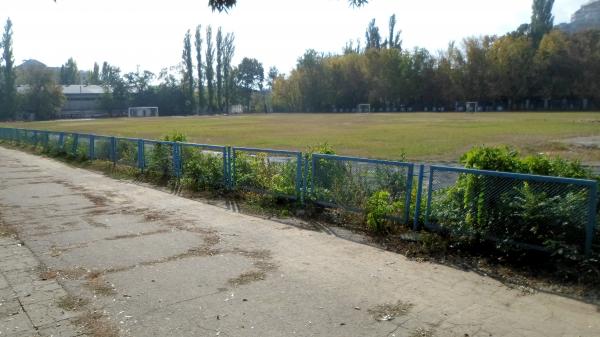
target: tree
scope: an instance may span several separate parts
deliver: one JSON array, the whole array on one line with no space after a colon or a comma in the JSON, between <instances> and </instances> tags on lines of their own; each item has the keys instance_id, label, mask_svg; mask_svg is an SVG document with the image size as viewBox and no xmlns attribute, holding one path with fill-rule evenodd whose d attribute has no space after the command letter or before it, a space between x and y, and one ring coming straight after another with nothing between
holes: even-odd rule
<instances>
[{"instance_id":1,"label":"tree","mask_svg":"<svg viewBox=\"0 0 600 337\"><path fill-rule=\"evenodd\" d=\"M237 0L209 0L209 7L220 12L229 10L230 9L237 3ZM350 5L352 6L359 7L364 5L368 3L368 0L348 0Z\"/></svg>"},{"instance_id":2,"label":"tree","mask_svg":"<svg viewBox=\"0 0 600 337\"><path fill-rule=\"evenodd\" d=\"M35 115L35 119L40 120L46 120L54 118L60 111L65 102L65 98L62 92L62 88L54 81L51 71L46 68L40 67L35 67L28 70L27 78L28 88L24 95L23 102L23 106L24 110Z\"/></svg>"},{"instance_id":3,"label":"tree","mask_svg":"<svg viewBox=\"0 0 600 337\"><path fill-rule=\"evenodd\" d=\"M222 76L223 64L222 65L223 57L223 49L224 47L222 30L220 26L217 31L216 40L216 55L217 53L216 62L216 81L217 79L216 88L216 106L220 113L222 111L222 92L223 80Z\"/></svg>"},{"instance_id":4,"label":"tree","mask_svg":"<svg viewBox=\"0 0 600 337\"><path fill-rule=\"evenodd\" d=\"M121 81L120 68L111 65L106 62L104 62L102 66L102 69L100 75L100 83L104 85L111 86L115 85L116 83Z\"/></svg>"},{"instance_id":5,"label":"tree","mask_svg":"<svg viewBox=\"0 0 600 337\"><path fill-rule=\"evenodd\" d=\"M191 37L190 30L188 30L185 35L184 40L184 46L182 56L182 62L184 66L183 73L184 81L183 79L184 92L186 95L186 113L190 113L195 112L195 99L194 94L195 88L194 84L193 67L192 55L191 46Z\"/></svg>"},{"instance_id":6,"label":"tree","mask_svg":"<svg viewBox=\"0 0 600 337\"><path fill-rule=\"evenodd\" d=\"M250 101L253 91L261 91L264 80L264 69L261 63L256 59L244 58L238 67L237 81L240 88L245 99L246 105L250 111Z\"/></svg>"},{"instance_id":7,"label":"tree","mask_svg":"<svg viewBox=\"0 0 600 337\"><path fill-rule=\"evenodd\" d=\"M379 28L376 26L375 19L372 19L372 20L369 24L365 34L366 42L366 49L380 49L381 47L381 37L379 32Z\"/></svg>"},{"instance_id":8,"label":"tree","mask_svg":"<svg viewBox=\"0 0 600 337\"><path fill-rule=\"evenodd\" d=\"M228 33L225 38L224 46L223 59L223 66L224 88L224 101L226 112L229 112L229 108L231 103L234 90L233 72L231 68L231 62L234 55L235 49L234 43L235 37L233 33Z\"/></svg>"},{"instance_id":9,"label":"tree","mask_svg":"<svg viewBox=\"0 0 600 337\"><path fill-rule=\"evenodd\" d=\"M198 96L198 103L199 111L203 112L205 110L206 106L205 98L204 93L204 89L203 70L204 66L202 60L202 42L203 42L201 34L201 25L197 25L195 33L195 45L197 64L197 70Z\"/></svg>"},{"instance_id":10,"label":"tree","mask_svg":"<svg viewBox=\"0 0 600 337\"><path fill-rule=\"evenodd\" d=\"M100 71L99 66L97 62L95 62L93 68L88 77L89 77L89 84L93 85L97 85L101 84L100 77Z\"/></svg>"},{"instance_id":11,"label":"tree","mask_svg":"<svg viewBox=\"0 0 600 337\"><path fill-rule=\"evenodd\" d=\"M270 68L268 74L268 85L270 90L274 89L273 88L273 85L275 81L279 76L279 72L277 68L274 66Z\"/></svg>"},{"instance_id":12,"label":"tree","mask_svg":"<svg viewBox=\"0 0 600 337\"><path fill-rule=\"evenodd\" d=\"M530 27L531 35L533 40L534 46L538 46L544 35L551 31L554 25L554 16L552 15L552 11L554 3L554 0L534 0L532 7L532 15Z\"/></svg>"},{"instance_id":13,"label":"tree","mask_svg":"<svg viewBox=\"0 0 600 337\"><path fill-rule=\"evenodd\" d=\"M65 64L61 66L60 73L60 84L67 85L79 84L79 73L78 69L77 64L73 59L74 58L69 58Z\"/></svg>"},{"instance_id":14,"label":"tree","mask_svg":"<svg viewBox=\"0 0 600 337\"><path fill-rule=\"evenodd\" d=\"M104 86L104 92L100 104L103 109L112 117L115 111L122 111L126 109L129 104L129 92L126 83L120 77L114 80L111 86Z\"/></svg>"},{"instance_id":15,"label":"tree","mask_svg":"<svg viewBox=\"0 0 600 337\"><path fill-rule=\"evenodd\" d=\"M2 61L3 65L1 69L2 77L2 82L0 86L2 88L0 101L1 105L0 112L0 120L5 119L14 119L16 112L16 98L17 94L15 82L16 76L14 66L14 59L12 45L12 37L13 33L12 26L12 22L9 17L6 23L2 40L3 53L2 54Z\"/></svg>"},{"instance_id":16,"label":"tree","mask_svg":"<svg viewBox=\"0 0 600 337\"><path fill-rule=\"evenodd\" d=\"M207 81L208 100L207 104L209 112L214 112L214 94L215 90L214 85L214 71L213 67L214 57L214 52L212 40L212 29L210 25L206 28L206 43L207 47L206 52L206 70L205 70Z\"/></svg>"},{"instance_id":17,"label":"tree","mask_svg":"<svg viewBox=\"0 0 600 337\"><path fill-rule=\"evenodd\" d=\"M396 16L395 14L390 17L389 22L389 36L385 43L388 49L396 49L401 50L402 46L402 40L400 40L400 37L401 31L395 31L396 20Z\"/></svg>"}]
</instances>

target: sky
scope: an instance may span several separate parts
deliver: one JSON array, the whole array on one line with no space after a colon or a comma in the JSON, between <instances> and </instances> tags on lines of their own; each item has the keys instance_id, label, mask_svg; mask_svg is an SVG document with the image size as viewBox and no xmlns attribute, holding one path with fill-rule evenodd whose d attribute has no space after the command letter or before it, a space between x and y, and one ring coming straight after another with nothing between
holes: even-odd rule
<instances>
[{"instance_id":1,"label":"sky","mask_svg":"<svg viewBox=\"0 0 600 337\"><path fill-rule=\"evenodd\" d=\"M503 34L530 20L531 0L370 0L366 7L351 8L346 0L238 0L238 5L226 13L213 12L207 5L208 0L56 0L0 0L0 20L4 23L9 16L14 24L14 52L17 65L26 59L36 59L50 66L60 66L70 57L75 58L80 70L91 69L94 63L106 61L119 67L125 72L134 71L138 68L158 73L161 69L180 64L185 32L199 25L216 27L221 26L224 32L235 32L236 51L233 63L237 64L244 57L257 58L264 66L265 70L274 65L282 72L288 73L305 50L312 48L318 51L339 53L347 41L359 39L364 42L364 34L369 21L375 18L383 36L387 36L388 18L395 13L397 18L397 28L402 29L403 48L424 47L433 52L445 48L450 41L461 41L464 37L491 34ZM554 8L555 23L569 21L570 15L589 0L556 0Z\"/></svg>"}]
</instances>

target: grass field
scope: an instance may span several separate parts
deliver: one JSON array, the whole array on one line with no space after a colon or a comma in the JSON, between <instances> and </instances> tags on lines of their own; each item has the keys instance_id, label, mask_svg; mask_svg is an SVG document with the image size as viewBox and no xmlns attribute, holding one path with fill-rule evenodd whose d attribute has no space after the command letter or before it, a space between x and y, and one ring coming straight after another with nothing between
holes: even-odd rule
<instances>
[{"instance_id":1,"label":"grass field","mask_svg":"<svg viewBox=\"0 0 600 337\"><path fill-rule=\"evenodd\" d=\"M576 141L592 141L598 143L600 139L600 113L484 113L476 114L454 113L403 113L399 114L265 114L230 116L168 117L141 119L124 119L74 120L20 123L5 123L4 126L79 132L155 139L174 131L182 132L193 142L224 145L303 150L309 145L327 142L340 154L390 159L399 159L404 152L408 160L441 161L455 161L472 146L482 144L490 145L503 144L511 145L526 153L543 152L556 154L590 163L600 163L600 147L577 145Z\"/></svg>"}]
</instances>

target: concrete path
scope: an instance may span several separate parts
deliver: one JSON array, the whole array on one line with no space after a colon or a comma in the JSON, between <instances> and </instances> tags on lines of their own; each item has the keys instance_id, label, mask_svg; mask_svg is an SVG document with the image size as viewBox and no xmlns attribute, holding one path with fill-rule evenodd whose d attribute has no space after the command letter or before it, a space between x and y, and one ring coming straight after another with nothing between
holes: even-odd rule
<instances>
[{"instance_id":1,"label":"concrete path","mask_svg":"<svg viewBox=\"0 0 600 337\"><path fill-rule=\"evenodd\" d=\"M76 336L84 331L91 336L324 336L600 336L600 312L596 306L549 294L527 294L476 274L434 264L410 261L402 256L328 235L236 213L65 165L54 161L0 147L0 220L16 229L25 247L19 246L7 239L0 244L0 291L3 301L0 307L0 336L46 336L44 328L58 324L79 326L84 330L61 331L54 336ZM19 287L29 288L37 299L28 306L19 292ZM13 330L19 320L26 329Z\"/></svg>"}]
</instances>

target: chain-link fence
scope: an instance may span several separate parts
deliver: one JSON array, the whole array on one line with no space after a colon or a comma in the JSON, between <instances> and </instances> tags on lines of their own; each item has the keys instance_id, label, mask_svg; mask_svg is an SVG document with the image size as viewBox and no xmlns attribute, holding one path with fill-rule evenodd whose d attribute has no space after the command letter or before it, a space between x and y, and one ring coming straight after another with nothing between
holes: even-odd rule
<instances>
[{"instance_id":1,"label":"chain-link fence","mask_svg":"<svg viewBox=\"0 0 600 337\"><path fill-rule=\"evenodd\" d=\"M362 212L366 209L369 199L381 192L385 193L394 209L395 214L393 216L396 221L406 224L409 220L414 164L408 163L319 154L312 154L311 166L307 175L307 184L310 188L310 197L317 203L324 206L341 208L352 211Z\"/></svg>"},{"instance_id":2,"label":"chain-link fence","mask_svg":"<svg viewBox=\"0 0 600 337\"><path fill-rule=\"evenodd\" d=\"M181 162L180 160L182 181L183 185L197 191L216 190L223 190L229 186L229 181L228 148L223 146L218 146L201 144L179 143Z\"/></svg>"},{"instance_id":3,"label":"chain-link fence","mask_svg":"<svg viewBox=\"0 0 600 337\"><path fill-rule=\"evenodd\" d=\"M578 253L590 251L596 230L597 183L593 181L563 178L435 166L431 166L429 175L425 226L431 229L447 231L453 235L491 240L500 245L520 246L531 249L569 250Z\"/></svg>"},{"instance_id":4,"label":"chain-link fence","mask_svg":"<svg viewBox=\"0 0 600 337\"><path fill-rule=\"evenodd\" d=\"M232 176L232 187L259 193L265 193L297 200L302 198L303 183L302 176L302 165L303 161L301 152L235 147L232 150L231 166Z\"/></svg>"},{"instance_id":5,"label":"chain-link fence","mask_svg":"<svg viewBox=\"0 0 600 337\"><path fill-rule=\"evenodd\" d=\"M82 160L101 160L136 168L148 175L162 179L175 180L195 190L237 189L286 197L303 203L305 198L320 205L366 213L370 199L382 200L393 209L393 220L408 225L411 221L414 230L419 230L422 223L429 230L444 231L456 236L494 241L499 245L513 245L528 248L556 251L561 249L589 253L600 243L598 219L598 185L596 181L476 170L453 167L420 165L416 175L414 164L400 162L319 154L304 155L300 152L184 143L35 130L0 128L0 139L18 144L35 145L50 153L73 156Z\"/></svg>"}]
</instances>

